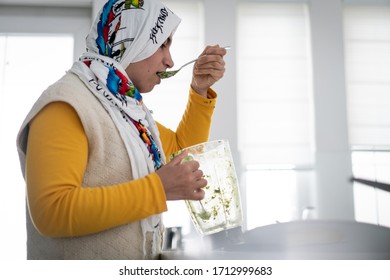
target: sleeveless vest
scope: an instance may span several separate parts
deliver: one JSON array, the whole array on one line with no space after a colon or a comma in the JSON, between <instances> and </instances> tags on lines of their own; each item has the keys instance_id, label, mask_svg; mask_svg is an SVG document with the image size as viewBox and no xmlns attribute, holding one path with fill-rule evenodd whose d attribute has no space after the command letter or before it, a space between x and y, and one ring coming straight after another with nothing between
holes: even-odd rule
<instances>
[{"instance_id":1,"label":"sleeveless vest","mask_svg":"<svg viewBox=\"0 0 390 280\"><path fill-rule=\"evenodd\" d=\"M17 143L22 172L24 177L26 151L30 121L40 112L43 107L52 102L66 102L74 108L81 121L88 140L88 161L82 185L92 187L117 184L133 180L130 161L127 155L126 149L117 129L110 117L96 97L91 93L80 79L74 74L69 72L54 84L44 91L32 108L22 125L17 139ZM164 228L160 225L157 248L157 252L152 252L153 232L143 237L140 220L95 234L80 237L58 238L43 237L34 226L27 209L26 219L27 233L27 259L157 259L162 247L163 234Z\"/></svg>"}]
</instances>

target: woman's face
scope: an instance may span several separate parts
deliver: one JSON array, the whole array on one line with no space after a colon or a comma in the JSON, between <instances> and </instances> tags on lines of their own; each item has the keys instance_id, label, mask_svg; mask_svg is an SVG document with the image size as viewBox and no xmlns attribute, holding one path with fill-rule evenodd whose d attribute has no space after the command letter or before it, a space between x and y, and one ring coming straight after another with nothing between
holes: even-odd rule
<instances>
[{"instance_id":1,"label":"woman's face","mask_svg":"<svg viewBox=\"0 0 390 280\"><path fill-rule=\"evenodd\" d=\"M150 92L155 86L161 82L161 78L156 73L166 71L167 68L173 68L174 63L171 57L170 51L170 47L172 42L172 34L160 47L153 55L145 59L138 62L132 63L126 68L126 72L128 76L133 83L136 88L142 93Z\"/></svg>"}]
</instances>

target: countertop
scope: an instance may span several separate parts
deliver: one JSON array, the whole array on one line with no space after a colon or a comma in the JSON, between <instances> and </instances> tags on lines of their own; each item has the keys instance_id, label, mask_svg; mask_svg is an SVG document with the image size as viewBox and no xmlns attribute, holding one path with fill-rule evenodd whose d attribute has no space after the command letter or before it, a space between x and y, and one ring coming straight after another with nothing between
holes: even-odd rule
<instances>
[{"instance_id":1,"label":"countertop","mask_svg":"<svg viewBox=\"0 0 390 280\"><path fill-rule=\"evenodd\" d=\"M233 243L228 240L218 240L217 248L210 243L211 238L201 244L189 244L185 250L164 251L160 259L204 260L215 259L213 260L236 259L240 260L247 259L257 259L280 260L290 259L303 260L343 260L347 259L354 260L390 260L390 228L386 227L352 221L331 221L310 220L306 221L296 221L285 223L280 223L256 228L243 233L240 242Z\"/></svg>"}]
</instances>

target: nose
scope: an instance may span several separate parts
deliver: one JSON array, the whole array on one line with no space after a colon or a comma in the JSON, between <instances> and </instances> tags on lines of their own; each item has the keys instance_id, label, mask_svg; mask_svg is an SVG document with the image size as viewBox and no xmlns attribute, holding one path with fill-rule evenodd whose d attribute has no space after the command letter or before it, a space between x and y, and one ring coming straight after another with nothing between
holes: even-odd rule
<instances>
[{"instance_id":1,"label":"nose","mask_svg":"<svg viewBox=\"0 0 390 280\"><path fill-rule=\"evenodd\" d=\"M164 66L165 64L167 68L171 68L175 65L174 64L170 51L168 50L166 53L165 57L164 55L164 62L163 60Z\"/></svg>"}]
</instances>

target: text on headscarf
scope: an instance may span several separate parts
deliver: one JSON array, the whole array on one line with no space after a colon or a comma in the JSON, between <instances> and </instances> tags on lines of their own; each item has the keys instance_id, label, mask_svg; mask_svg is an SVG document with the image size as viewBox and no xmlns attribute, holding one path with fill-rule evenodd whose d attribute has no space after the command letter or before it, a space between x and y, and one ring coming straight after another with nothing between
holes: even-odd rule
<instances>
[{"instance_id":1,"label":"text on headscarf","mask_svg":"<svg viewBox=\"0 0 390 280\"><path fill-rule=\"evenodd\" d=\"M166 19L168 16L168 11L165 7L160 10L160 13L158 17L154 27L151 29L150 38L152 40L153 44L158 44L156 36L160 30L161 33L163 33L163 29L164 23Z\"/></svg>"}]
</instances>

